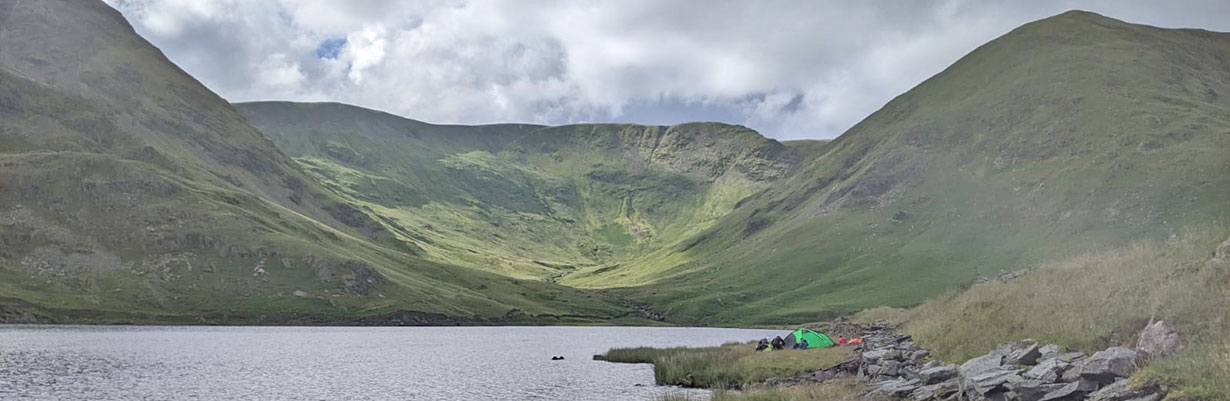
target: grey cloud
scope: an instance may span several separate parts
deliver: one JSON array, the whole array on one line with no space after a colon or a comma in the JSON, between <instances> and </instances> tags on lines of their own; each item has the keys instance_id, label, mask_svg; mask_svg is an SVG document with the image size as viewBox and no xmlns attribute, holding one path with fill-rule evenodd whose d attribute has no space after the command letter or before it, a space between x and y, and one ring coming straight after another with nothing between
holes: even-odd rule
<instances>
[{"instance_id":1,"label":"grey cloud","mask_svg":"<svg viewBox=\"0 0 1230 401\"><path fill-rule=\"evenodd\" d=\"M593 121L617 121L663 124L705 120L747 125L778 139L835 137L892 98L936 73L981 44L1024 23L1072 9L1086 9L1133 22L1164 26L1230 30L1230 4L1223 1L1192 1L1167 4L1145 1L1089 1L991 2L956 0L861 2L815 1L541 1L447 0L412 2L385 0L334 1L330 0L106 0L176 63L231 101L270 99L346 102L432 122L469 124L516 121L553 124ZM319 57L316 50L327 41L345 40L333 57Z\"/></svg>"}]
</instances>

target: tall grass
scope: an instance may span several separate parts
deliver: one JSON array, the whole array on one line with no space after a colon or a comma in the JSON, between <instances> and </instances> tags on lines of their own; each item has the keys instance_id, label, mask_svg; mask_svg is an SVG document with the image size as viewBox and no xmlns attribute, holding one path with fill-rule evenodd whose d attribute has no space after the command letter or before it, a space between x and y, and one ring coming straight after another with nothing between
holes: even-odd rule
<instances>
[{"instance_id":1,"label":"tall grass","mask_svg":"<svg viewBox=\"0 0 1230 401\"><path fill-rule=\"evenodd\" d=\"M1230 263L1209 261L1213 250L1228 235L1225 228L1198 228L1161 242L1142 242L1119 250L1090 253L1048 263L1024 276L1008 281L995 280L974 286L964 292L942 296L909 310L877 309L856 316L856 321L882 317L906 323L904 328L939 358L957 362L985 353L999 343L1028 338L1061 345L1066 348L1090 352L1110 346L1133 346L1139 330L1152 320L1165 320L1182 334L1189 347L1177 355L1157 361L1139 374L1144 378L1177 386L1198 398L1230 400L1230 333Z\"/></svg>"},{"instance_id":2,"label":"tall grass","mask_svg":"<svg viewBox=\"0 0 1230 401\"><path fill-rule=\"evenodd\" d=\"M769 352L754 351L754 344L728 344L720 347L655 349L646 347L613 349L597 358L613 362L636 363L653 363L656 383L662 385L675 385L685 387L721 389L737 389L775 377L791 377L803 372L828 368L844 360L848 350L839 347L807 350L785 350Z\"/></svg>"},{"instance_id":3,"label":"tall grass","mask_svg":"<svg viewBox=\"0 0 1230 401\"><path fill-rule=\"evenodd\" d=\"M595 359L619 363L654 363L655 359L679 353L692 353L713 350L721 350L722 347L689 348L685 347L664 348L644 347L634 347L632 348L613 348L604 354L596 356Z\"/></svg>"}]
</instances>

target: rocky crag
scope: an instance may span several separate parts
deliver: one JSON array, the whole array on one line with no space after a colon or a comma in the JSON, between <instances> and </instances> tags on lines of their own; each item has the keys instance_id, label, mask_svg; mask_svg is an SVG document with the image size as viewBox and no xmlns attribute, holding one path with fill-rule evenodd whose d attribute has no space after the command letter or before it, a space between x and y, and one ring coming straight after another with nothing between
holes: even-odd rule
<instances>
[{"instance_id":1,"label":"rocky crag","mask_svg":"<svg viewBox=\"0 0 1230 401\"><path fill-rule=\"evenodd\" d=\"M1171 354L1181 346L1180 336L1159 320L1142 329L1136 348L1110 347L1089 355L1082 352L1065 352L1055 344L1043 344L1030 339L1000 345L986 355L973 358L961 364L947 364L930 358L931 352L915 343L910 336L900 334L888 323L863 324L833 323L829 331L837 334L863 336L865 343L853 351L850 358L834 367L789 378L770 380L767 385L787 385L821 382L844 376L853 376L867 385L862 397L869 399L908 399L922 401L932 400L1055 401L1084 400L1107 401L1157 401L1163 399L1168 389L1163 386L1129 387L1127 377L1151 360Z\"/></svg>"}]
</instances>

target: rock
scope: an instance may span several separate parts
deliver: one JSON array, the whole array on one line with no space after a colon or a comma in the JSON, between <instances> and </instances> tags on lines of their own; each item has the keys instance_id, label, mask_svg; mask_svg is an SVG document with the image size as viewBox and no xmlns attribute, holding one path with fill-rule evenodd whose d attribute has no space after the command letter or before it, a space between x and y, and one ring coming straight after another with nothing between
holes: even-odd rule
<instances>
[{"instance_id":1,"label":"rock","mask_svg":"<svg viewBox=\"0 0 1230 401\"><path fill-rule=\"evenodd\" d=\"M1118 379L1113 383L1104 387L1088 395L1088 400L1093 401L1157 401L1162 398L1162 394L1152 387L1138 390L1128 390L1126 379Z\"/></svg>"},{"instance_id":2,"label":"rock","mask_svg":"<svg viewBox=\"0 0 1230 401\"><path fill-rule=\"evenodd\" d=\"M1059 389L1067 384L1049 383L1041 380L1023 379L1008 384L1007 386L1016 396L1018 401L1038 401L1047 394Z\"/></svg>"},{"instance_id":3,"label":"rock","mask_svg":"<svg viewBox=\"0 0 1230 401\"><path fill-rule=\"evenodd\" d=\"M1060 346L1053 344L1048 344L1038 348L1041 355L1040 359L1046 359L1050 356L1060 353Z\"/></svg>"},{"instance_id":4,"label":"rock","mask_svg":"<svg viewBox=\"0 0 1230 401\"><path fill-rule=\"evenodd\" d=\"M1080 379L1071 383L1067 383L1043 396L1039 401L1057 401L1078 400L1086 394L1098 389L1099 384L1095 381L1084 379Z\"/></svg>"},{"instance_id":5,"label":"rock","mask_svg":"<svg viewBox=\"0 0 1230 401\"><path fill-rule=\"evenodd\" d=\"M922 366L922 369L927 369L940 366L942 365L942 363L938 361L932 360L933 361L929 361Z\"/></svg>"},{"instance_id":6,"label":"rock","mask_svg":"<svg viewBox=\"0 0 1230 401\"><path fill-rule=\"evenodd\" d=\"M943 382L926 385L918 388L911 392L910 397L916 400L939 400L956 393L958 389L958 384L955 378Z\"/></svg>"},{"instance_id":7,"label":"rock","mask_svg":"<svg viewBox=\"0 0 1230 401\"><path fill-rule=\"evenodd\" d=\"M1028 379L1040 380L1045 382L1052 383L1058 382L1062 375L1070 366L1070 364L1061 360L1052 358L1044 360L1024 373L1023 376Z\"/></svg>"},{"instance_id":8,"label":"rock","mask_svg":"<svg viewBox=\"0 0 1230 401\"><path fill-rule=\"evenodd\" d=\"M883 368L881 374L887 376L899 376L899 370L903 363L895 360L888 360L884 362Z\"/></svg>"},{"instance_id":9,"label":"rock","mask_svg":"<svg viewBox=\"0 0 1230 401\"><path fill-rule=\"evenodd\" d=\"M911 353L909 357L910 360L917 361L924 359L930 355L930 351L926 350L918 350Z\"/></svg>"},{"instance_id":10,"label":"rock","mask_svg":"<svg viewBox=\"0 0 1230 401\"><path fill-rule=\"evenodd\" d=\"M904 365L899 368L899 376L906 379L920 379L919 371L920 371L918 367L914 365Z\"/></svg>"},{"instance_id":11,"label":"rock","mask_svg":"<svg viewBox=\"0 0 1230 401\"><path fill-rule=\"evenodd\" d=\"M1009 391L1005 390L1000 390L984 395L985 400L990 401L1014 401L1015 394Z\"/></svg>"},{"instance_id":12,"label":"rock","mask_svg":"<svg viewBox=\"0 0 1230 401\"><path fill-rule=\"evenodd\" d=\"M1059 378L1059 382L1066 383L1076 382L1076 381L1080 380L1081 376L1080 374L1081 370L1078 363L1073 365L1072 365L1061 374Z\"/></svg>"},{"instance_id":13,"label":"rock","mask_svg":"<svg viewBox=\"0 0 1230 401\"><path fill-rule=\"evenodd\" d=\"M1221 244L1215 249L1214 254L1213 262L1225 262L1230 261L1230 239L1228 239Z\"/></svg>"},{"instance_id":14,"label":"rock","mask_svg":"<svg viewBox=\"0 0 1230 401\"><path fill-rule=\"evenodd\" d=\"M862 353L862 358L870 362L888 359L899 359L899 352L895 350L886 348L882 348Z\"/></svg>"},{"instance_id":15,"label":"rock","mask_svg":"<svg viewBox=\"0 0 1230 401\"><path fill-rule=\"evenodd\" d=\"M986 373L999 370L1003 356L995 353L973 358L961 365L958 369L959 374L963 377L969 378Z\"/></svg>"},{"instance_id":16,"label":"rock","mask_svg":"<svg viewBox=\"0 0 1230 401\"><path fill-rule=\"evenodd\" d=\"M1013 343L1003 344L997 347L993 354L998 354L1003 355L1002 365L1034 365L1041 355L1037 342L1031 339L1026 339Z\"/></svg>"},{"instance_id":17,"label":"rock","mask_svg":"<svg viewBox=\"0 0 1230 401\"><path fill-rule=\"evenodd\" d=\"M882 366L873 364L867 366L864 371L867 376L872 377L879 375L882 371Z\"/></svg>"},{"instance_id":18,"label":"rock","mask_svg":"<svg viewBox=\"0 0 1230 401\"><path fill-rule=\"evenodd\" d=\"M1070 352L1066 353L1061 353L1052 355L1048 358L1043 359L1057 359L1062 361L1071 363L1085 357L1085 354L1081 352Z\"/></svg>"},{"instance_id":19,"label":"rock","mask_svg":"<svg viewBox=\"0 0 1230 401\"><path fill-rule=\"evenodd\" d=\"M311 296L310 293L300 290L295 290L292 294L297 297L305 298Z\"/></svg>"},{"instance_id":20,"label":"rock","mask_svg":"<svg viewBox=\"0 0 1230 401\"><path fill-rule=\"evenodd\" d=\"M1002 388L1003 385L1013 378L1019 376L1019 370L999 370L985 373L968 378L968 382L972 384L973 389L980 394L986 395Z\"/></svg>"},{"instance_id":21,"label":"rock","mask_svg":"<svg viewBox=\"0 0 1230 401\"><path fill-rule=\"evenodd\" d=\"M958 366L954 364L951 365L941 366L924 369L919 372L920 379L927 384L933 384L951 379L956 377L958 373Z\"/></svg>"},{"instance_id":22,"label":"rock","mask_svg":"<svg viewBox=\"0 0 1230 401\"><path fill-rule=\"evenodd\" d=\"M1113 347L1097 352L1079 364L1081 378L1097 381L1102 384L1109 384L1119 377L1126 377L1136 370L1136 362L1138 355L1137 351L1121 347Z\"/></svg>"},{"instance_id":23,"label":"rock","mask_svg":"<svg viewBox=\"0 0 1230 401\"><path fill-rule=\"evenodd\" d=\"M875 395L884 395L894 397L904 397L920 387L920 381L916 380L909 380L895 379L881 382L876 384L877 388L869 393Z\"/></svg>"},{"instance_id":24,"label":"rock","mask_svg":"<svg viewBox=\"0 0 1230 401\"><path fill-rule=\"evenodd\" d=\"M1136 347L1145 357L1152 359L1168 356L1176 352L1182 346L1179 334L1159 320L1145 327L1140 333Z\"/></svg>"}]
</instances>

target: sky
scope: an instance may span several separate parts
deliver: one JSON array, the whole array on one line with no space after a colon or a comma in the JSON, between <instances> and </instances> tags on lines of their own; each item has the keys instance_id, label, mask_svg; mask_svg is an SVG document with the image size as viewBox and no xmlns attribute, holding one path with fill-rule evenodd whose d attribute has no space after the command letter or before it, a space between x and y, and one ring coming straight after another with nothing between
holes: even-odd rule
<instances>
[{"instance_id":1,"label":"sky","mask_svg":"<svg viewBox=\"0 0 1230 401\"><path fill-rule=\"evenodd\" d=\"M231 102L264 100L331 101L358 105L432 123L474 124L520 122L554 125L587 122L625 122L666 125L692 121L714 121L748 126L778 140L833 138L908 89L940 71L980 45L1023 24L1077 8L1132 22L1160 26L1230 31L1230 1L1068 0L1010 1L1006 0L760 1L727 0L509 1L481 0L103 0L123 13L137 31L186 71Z\"/></svg>"}]
</instances>

